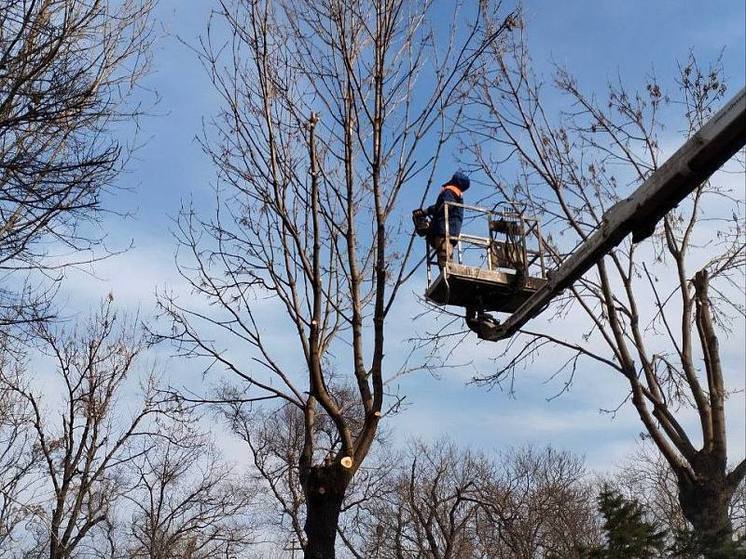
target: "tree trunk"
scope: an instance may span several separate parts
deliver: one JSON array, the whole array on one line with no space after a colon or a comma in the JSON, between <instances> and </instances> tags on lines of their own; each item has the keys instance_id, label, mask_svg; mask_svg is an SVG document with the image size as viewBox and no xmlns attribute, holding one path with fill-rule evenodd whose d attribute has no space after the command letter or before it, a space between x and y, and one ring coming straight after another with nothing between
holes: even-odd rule
<instances>
[{"instance_id":1,"label":"tree trunk","mask_svg":"<svg viewBox=\"0 0 746 559\"><path fill-rule=\"evenodd\" d=\"M304 526L307 542L304 552L304 559L335 559L335 545L339 516L346 489L349 482L349 476L340 465L334 464L311 467L305 485L306 507L306 521Z\"/></svg>"},{"instance_id":2,"label":"tree trunk","mask_svg":"<svg viewBox=\"0 0 746 559\"><path fill-rule=\"evenodd\" d=\"M706 559L728 559L733 557L733 544L732 539L733 529L729 514L729 507L732 494L728 487L724 474L716 473L710 476L698 474L696 481L679 479L679 499L684 516L692 524L697 543Z\"/></svg>"},{"instance_id":3,"label":"tree trunk","mask_svg":"<svg viewBox=\"0 0 746 559\"><path fill-rule=\"evenodd\" d=\"M61 528L61 516L58 511L63 509L59 503L52 514L50 536L49 559L61 559L65 556L63 552L64 548L59 539Z\"/></svg>"}]
</instances>

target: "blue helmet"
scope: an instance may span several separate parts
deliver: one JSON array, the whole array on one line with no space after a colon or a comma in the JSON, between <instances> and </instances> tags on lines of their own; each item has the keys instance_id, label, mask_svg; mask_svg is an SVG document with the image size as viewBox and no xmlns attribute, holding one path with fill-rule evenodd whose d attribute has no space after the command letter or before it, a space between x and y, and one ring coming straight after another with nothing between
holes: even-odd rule
<instances>
[{"instance_id":1,"label":"blue helmet","mask_svg":"<svg viewBox=\"0 0 746 559\"><path fill-rule=\"evenodd\" d=\"M460 189L462 192L468 190L470 186L470 179L466 174L461 171L457 171L448 182L446 182L443 186L449 185L453 185Z\"/></svg>"}]
</instances>

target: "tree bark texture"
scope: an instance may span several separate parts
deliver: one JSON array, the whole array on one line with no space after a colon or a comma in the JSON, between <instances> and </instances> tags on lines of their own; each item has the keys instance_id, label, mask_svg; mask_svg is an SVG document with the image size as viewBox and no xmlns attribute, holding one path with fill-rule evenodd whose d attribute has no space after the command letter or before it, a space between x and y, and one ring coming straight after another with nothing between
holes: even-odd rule
<instances>
[{"instance_id":1,"label":"tree bark texture","mask_svg":"<svg viewBox=\"0 0 746 559\"><path fill-rule=\"evenodd\" d=\"M718 468L709 475L698 475L696 480L683 481L679 479L679 500L684 516L692 525L706 559L724 559L732 557L732 535L733 529L729 514L729 506L732 496L732 492L728 487L725 477Z\"/></svg>"},{"instance_id":2,"label":"tree bark texture","mask_svg":"<svg viewBox=\"0 0 746 559\"><path fill-rule=\"evenodd\" d=\"M335 545L338 521L345 493L350 477L338 463L329 465L315 466L310 469L305 485L307 515L304 528L307 538L307 543L304 552L304 559L335 559Z\"/></svg>"}]
</instances>

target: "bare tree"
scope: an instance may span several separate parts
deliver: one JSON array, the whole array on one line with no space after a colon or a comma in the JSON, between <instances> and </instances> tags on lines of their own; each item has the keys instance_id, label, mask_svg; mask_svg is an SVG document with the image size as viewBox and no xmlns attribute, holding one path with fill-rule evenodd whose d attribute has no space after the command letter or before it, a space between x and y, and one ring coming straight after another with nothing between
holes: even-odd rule
<instances>
[{"instance_id":1,"label":"bare tree","mask_svg":"<svg viewBox=\"0 0 746 559\"><path fill-rule=\"evenodd\" d=\"M392 558L405 557L435 559L469 559L479 557L476 529L481 511L479 503L480 487L495 477L494 465L484 456L457 447L452 443L444 440L430 446L418 442L413 444L391 484L396 491L377 503L368 526L368 534L363 538L366 542L365 551L360 557Z\"/></svg>"},{"instance_id":2,"label":"bare tree","mask_svg":"<svg viewBox=\"0 0 746 559\"><path fill-rule=\"evenodd\" d=\"M14 392L0 389L0 558L12 557L13 547L20 547L24 524L35 515L33 507L35 494L33 488L37 479L35 476L38 457L32 446L33 438L29 426L29 405ZM18 370L19 363L6 353L1 360L0 368L6 376L15 377L14 383L22 383L21 376Z\"/></svg>"},{"instance_id":3,"label":"bare tree","mask_svg":"<svg viewBox=\"0 0 746 559\"><path fill-rule=\"evenodd\" d=\"M549 448L538 450L531 448L514 450L492 457L461 448L446 439L432 444L413 443L407 453L394 462L396 466L385 474L390 490L379 494L361 506L364 511L343 533L344 541L356 544L348 547L356 558L385 559L558 559L581 558L583 550L600 541L594 501L595 488L588 478L582 460L574 455Z\"/></svg>"},{"instance_id":4,"label":"bare tree","mask_svg":"<svg viewBox=\"0 0 746 559\"><path fill-rule=\"evenodd\" d=\"M243 553L252 542L252 505L255 495L254 490L229 470L205 435L195 432L197 417L191 417L185 429L184 423L161 427L157 438L141 440L142 451L128 466L132 481L137 485L125 495L134 510L129 529L132 542L128 547L128 557L147 559L204 559L216 557L233 557Z\"/></svg>"},{"instance_id":5,"label":"bare tree","mask_svg":"<svg viewBox=\"0 0 746 559\"><path fill-rule=\"evenodd\" d=\"M500 457L497 474L480 485L480 502L485 514L479 518L476 530L478 549L487 556L501 559L562 558L583 558L582 552L600 541L600 531L596 519L594 498L595 490L589 479L582 459L568 452L555 450L550 447L541 450L529 447L507 451Z\"/></svg>"},{"instance_id":6,"label":"bare tree","mask_svg":"<svg viewBox=\"0 0 746 559\"><path fill-rule=\"evenodd\" d=\"M42 326L38 335L46 350L46 356L56 368L56 376L40 390L37 382L33 388L18 382L18 378L0 370L0 378L4 391L16 395L29 407L30 425L38 460L43 466L42 487L51 498L37 503L36 533L41 537L51 559L67 559L89 542L96 529L105 529L112 521L113 508L125 487L123 465L148 451L149 447L133 449L133 445L140 437L155 433L154 419L177 412L171 402L160 397L151 372L142 379L143 397L128 410L120 403L134 379L137 363L145 347L137 321L130 325L117 316L109 299L86 327L72 333L56 332L49 326ZM42 378L38 371L34 378Z\"/></svg>"},{"instance_id":7,"label":"bare tree","mask_svg":"<svg viewBox=\"0 0 746 559\"><path fill-rule=\"evenodd\" d=\"M733 531L727 512L731 497L746 473L746 461L740 461L729 472L725 415L727 363L721 360L718 336L728 332L729 318L743 319L744 258L743 201L722 182L729 176L722 174L704 183L654 230L652 224L641 223L635 236L602 259L595 268L554 303L553 313L564 319L585 320L581 328L535 331L530 326L506 346L501 368L485 382L499 382L552 347L568 352L561 368L569 374L565 387L570 386L578 363L615 372L628 382L632 403L649 435L676 475L682 512L712 552L707 557L723 556L717 549L727 545ZM663 119L670 120L669 130L683 123L685 137L697 130L722 100L726 90L719 61L705 69L692 56L682 65L670 92L652 75L641 92L630 91L620 83L610 83L606 101L584 94L567 69L557 68L553 85L571 101L569 110L552 119L544 102L542 82L533 74L522 27L501 50L493 50L494 63L483 67L470 92L472 116L468 123L470 152L502 195L545 221L553 237L555 262L603 224L601 214L653 173L663 158L659 135ZM496 163L500 155L487 147L499 147L518 161L516 177L502 177ZM690 426L684 420L685 410L695 410L698 424ZM653 232L653 242L635 244Z\"/></svg>"},{"instance_id":8,"label":"bare tree","mask_svg":"<svg viewBox=\"0 0 746 559\"><path fill-rule=\"evenodd\" d=\"M160 299L164 311L173 321L173 331L165 337L177 342L186 356L206 358L243 381L242 401L273 399L302 412L304 446L295 458L307 514L303 525L306 557L333 557L339 516L348 485L368 454L383 415L386 378L400 370L385 363L385 325L395 307L397 293L412 270L411 246L393 242L402 220L396 203L403 188L429 186L441 146L447 141L446 115L456 99L455 91L488 44L493 43L510 22L493 29L483 26L486 11L494 18L497 8L481 2L471 14L454 13L454 17L471 18L436 47L436 30L429 25L430 3L394 1L329 2L236 0L222 2L202 43L201 57L223 102L222 112L203 142L219 173L218 206L213 219L205 219L189 208L182 213L178 232L182 246L181 271L197 293L212 303L207 311L167 296ZM355 389L352 408L337 398L348 381ZM228 43L214 44L214 25L227 27ZM317 426L327 417L334 436L324 440ZM277 343L267 329L283 328L283 343ZM432 140L429 146L420 145L426 136Z\"/></svg>"},{"instance_id":9,"label":"bare tree","mask_svg":"<svg viewBox=\"0 0 746 559\"><path fill-rule=\"evenodd\" d=\"M127 102L148 68L151 37L150 15L153 0L0 0L0 270L4 281L0 291L0 325L23 323L48 316L50 288L41 278L25 277L29 270L39 270L56 280L63 266L98 258L101 238L89 225L101 212L102 193L112 187L127 158L129 147L120 143L112 133L115 124L134 119L143 109Z\"/></svg>"},{"instance_id":10,"label":"bare tree","mask_svg":"<svg viewBox=\"0 0 746 559\"><path fill-rule=\"evenodd\" d=\"M232 431L240 437L247 445L254 465L257 481L263 486L261 507L265 516L264 527L279 537L281 541L306 543L305 535L303 531L303 520L305 509L305 499L299 477L298 458L303 449L304 431L304 423L302 411L295 406L285 405L275 410L250 410L235 400L228 408L221 408L230 425Z\"/></svg>"},{"instance_id":11,"label":"bare tree","mask_svg":"<svg viewBox=\"0 0 746 559\"><path fill-rule=\"evenodd\" d=\"M131 148L114 138L113 127L120 126L117 136L124 137L120 123L136 121L143 109L128 102L148 68L151 37L150 14L153 4L150 0L0 0L0 276L0 336L2 340L2 376L16 388L25 387L29 380L19 372L27 357L21 347L14 347L13 337L34 335L34 323L54 316L50 300L66 266L90 262L109 253L99 250L103 236L93 228L102 208L102 195L112 187L123 168ZM29 479L30 465L34 464L38 448L29 449L27 414L31 411L28 402L4 382L0 384L1 480L3 503L0 539L8 537L33 508L17 501L18 493Z\"/></svg>"}]
</instances>

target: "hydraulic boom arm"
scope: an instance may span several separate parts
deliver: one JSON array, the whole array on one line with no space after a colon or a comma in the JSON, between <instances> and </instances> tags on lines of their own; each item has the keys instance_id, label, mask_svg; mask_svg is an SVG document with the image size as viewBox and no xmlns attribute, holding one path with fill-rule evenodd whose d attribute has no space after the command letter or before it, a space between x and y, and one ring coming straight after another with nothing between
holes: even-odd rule
<instances>
[{"instance_id":1,"label":"hydraulic boom arm","mask_svg":"<svg viewBox=\"0 0 746 559\"><path fill-rule=\"evenodd\" d=\"M470 325L482 339L496 341L511 337L531 319L537 316L553 298L580 278L607 253L631 233L633 242L638 242L652 235L657 223L746 144L746 88L744 88L692 136L628 198L616 204L603 215L602 225L581 244L572 255L556 269L549 273L547 283L528 299L503 323L486 321L478 327Z\"/></svg>"}]
</instances>

